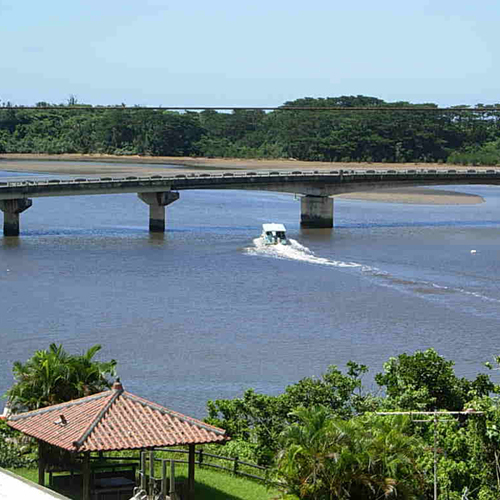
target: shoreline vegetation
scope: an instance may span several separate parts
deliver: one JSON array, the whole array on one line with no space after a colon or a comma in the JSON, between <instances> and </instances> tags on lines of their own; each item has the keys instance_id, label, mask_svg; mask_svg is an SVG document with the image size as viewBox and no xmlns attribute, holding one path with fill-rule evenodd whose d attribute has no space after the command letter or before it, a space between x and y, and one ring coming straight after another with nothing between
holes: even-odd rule
<instances>
[{"instance_id":1,"label":"shoreline vegetation","mask_svg":"<svg viewBox=\"0 0 500 500\"><path fill-rule=\"evenodd\" d=\"M257 171L264 170L319 170L343 170L390 169L396 170L419 169L449 170L449 165L425 163L329 162L302 161L287 159L257 159L150 156L137 155L121 156L106 154L57 154L3 153L0 157L0 171L7 171L19 173L42 173L58 175L93 175L108 174L123 175L127 174L146 175L157 173L160 168L168 169L169 173L195 172L201 169L214 171L225 170ZM447 190L418 187L405 187L396 189L387 189L369 192L361 192L338 195L337 198L353 200L390 203L401 203L439 205L466 205L483 203L485 199L476 195ZM469 166L452 166L456 170L468 170ZM476 171L492 167L475 167Z\"/></svg>"},{"instance_id":2,"label":"shoreline vegetation","mask_svg":"<svg viewBox=\"0 0 500 500\"><path fill-rule=\"evenodd\" d=\"M119 106L94 106L78 102L73 98L66 103L56 104L41 101L29 108L18 107L11 103L0 102L0 166L6 169L15 162L15 171L86 175L134 173L140 168L140 174L146 175L161 168L178 169L184 173L189 169L225 170L292 169L308 170L372 168L389 169L445 168L462 169L500 166L500 106L478 104L473 108L463 105L442 109L434 103L387 102L376 97L359 95L317 98L303 97L287 102L269 112L261 109L239 109L227 110L205 109L198 111ZM481 203L482 199L439 190L425 189L396 191L343 195L339 197L385 202L428 204L460 204ZM15 160L29 159L30 155L38 161L44 161L44 167ZM76 162L73 169L64 164L70 160Z\"/></svg>"},{"instance_id":3,"label":"shoreline vegetation","mask_svg":"<svg viewBox=\"0 0 500 500\"><path fill-rule=\"evenodd\" d=\"M93 154L108 154L120 156L235 158L270 160L284 158L314 162L434 163L471 166L500 165L500 106L478 104L474 107L460 105L442 109L434 103L387 102L376 97L360 95L317 98L305 97L286 102L273 110L251 109L216 110L207 108L199 111L119 106L92 106L73 99L61 104L38 102L27 108L0 100L0 153Z\"/></svg>"},{"instance_id":4,"label":"shoreline vegetation","mask_svg":"<svg viewBox=\"0 0 500 500\"><path fill-rule=\"evenodd\" d=\"M200 463L215 469L197 468L197 494L201 498L227 498L239 499L272 497L291 500L350 499L377 500L394 497L403 500L430 499L437 486L441 498L453 499L498 500L500 492L498 454L500 439L499 385L492 380L493 372L479 372L472 378L459 377L455 372L454 362L443 357L433 348L389 358L374 376L375 386L370 390L362 381L370 369L351 360L343 370L331 364L322 375L306 377L284 388L277 395L267 395L248 387L239 398L208 400L206 423L224 430L230 440L222 444L198 444ZM111 384L116 374L116 360L96 362L93 358L101 345L92 346L82 355L68 353L61 345L51 344L48 350L38 350L25 363L17 362L13 365L14 383L7 393L13 414L48 407L100 392ZM36 443L24 440L16 430L0 419L0 466L30 476L29 466L39 458ZM244 475L258 467L258 477L268 479L269 496L264 485L226 474L227 469L220 461L223 455L225 464L233 462L230 471ZM131 449L121 449L102 456L100 460L133 460L139 456ZM157 458L171 459L176 450L157 449ZM485 364L487 370L499 370L500 356ZM91 385L81 385L86 373L92 375ZM178 468L178 478L185 476L186 466Z\"/></svg>"}]
</instances>

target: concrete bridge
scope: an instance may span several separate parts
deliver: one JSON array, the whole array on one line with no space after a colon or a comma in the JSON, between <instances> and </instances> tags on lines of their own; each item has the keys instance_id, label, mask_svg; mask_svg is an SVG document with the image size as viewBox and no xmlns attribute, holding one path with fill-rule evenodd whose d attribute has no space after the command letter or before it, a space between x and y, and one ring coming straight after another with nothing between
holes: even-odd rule
<instances>
[{"instance_id":1,"label":"concrete bridge","mask_svg":"<svg viewBox=\"0 0 500 500\"><path fill-rule=\"evenodd\" d=\"M4 236L19 236L19 221L21 213L33 205L32 198L43 197L135 193L150 207L149 228L151 232L163 232L165 228L165 207L178 199L180 190L209 189L253 190L283 192L301 195L301 226L313 228L333 228L333 196L345 193L411 186L420 186L470 184L500 185L500 169L474 169L462 170L441 168L437 169L381 170L367 170L263 171L243 171L163 175L115 177L99 177L60 179L27 179L0 183L0 208L4 215Z\"/></svg>"}]
</instances>

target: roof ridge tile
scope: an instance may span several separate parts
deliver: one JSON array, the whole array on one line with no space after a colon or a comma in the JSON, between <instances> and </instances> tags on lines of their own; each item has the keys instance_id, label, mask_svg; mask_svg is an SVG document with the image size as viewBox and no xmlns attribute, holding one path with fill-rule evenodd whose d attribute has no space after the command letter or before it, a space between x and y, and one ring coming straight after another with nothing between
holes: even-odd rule
<instances>
[{"instance_id":1,"label":"roof ridge tile","mask_svg":"<svg viewBox=\"0 0 500 500\"><path fill-rule=\"evenodd\" d=\"M93 400L97 400L106 397L113 391L111 390L105 391L95 394L87 396L74 400L29 411L18 414L11 414L7 420L12 421L21 420L25 418L28 418L46 413L56 411L78 405L86 403Z\"/></svg>"},{"instance_id":2,"label":"roof ridge tile","mask_svg":"<svg viewBox=\"0 0 500 500\"><path fill-rule=\"evenodd\" d=\"M9 425L26 434L55 446L74 452L99 451L108 451L126 449L148 449L157 447L224 442L229 439L224 430L205 423L195 418L189 417L142 398L121 390L115 389L70 402L23 414L15 421L7 421ZM67 422L65 426L57 425L56 415L64 411Z\"/></svg>"},{"instance_id":3,"label":"roof ridge tile","mask_svg":"<svg viewBox=\"0 0 500 500\"><path fill-rule=\"evenodd\" d=\"M111 407L115 401L119 398L124 391L121 389L117 390L115 389L111 391L112 393L110 399L100 411L88 427L83 433L79 439L73 442L73 444L77 450L82 446L85 441L93 431L107 412Z\"/></svg>"}]
</instances>

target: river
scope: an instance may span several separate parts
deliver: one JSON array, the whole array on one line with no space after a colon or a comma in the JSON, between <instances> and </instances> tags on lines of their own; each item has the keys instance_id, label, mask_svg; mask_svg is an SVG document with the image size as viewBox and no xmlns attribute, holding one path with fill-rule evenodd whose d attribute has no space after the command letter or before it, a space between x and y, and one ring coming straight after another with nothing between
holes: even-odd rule
<instances>
[{"instance_id":1,"label":"river","mask_svg":"<svg viewBox=\"0 0 500 500\"><path fill-rule=\"evenodd\" d=\"M0 394L12 384L12 365L15 360L25 361L37 350L59 342L70 352L82 352L97 342L103 346L101 359L115 358L124 389L191 416L204 417L206 400L240 396L247 387L275 395L304 376L321 375L331 363L343 368L350 359L370 366L367 386L390 356L431 347L455 362L458 375L472 377L484 370L483 363L500 354L500 188L484 186L442 187L482 196L486 202L478 205L410 205L347 200L335 201L335 230L304 230L299 227L300 204L292 195L247 191L184 191L178 201L167 208L167 234L150 236L147 228L148 207L132 194L34 199L33 206L21 216L21 238L0 238L0 299L1 307ZM262 248L257 239L263 222L284 222L293 245L282 248Z\"/></svg>"}]
</instances>

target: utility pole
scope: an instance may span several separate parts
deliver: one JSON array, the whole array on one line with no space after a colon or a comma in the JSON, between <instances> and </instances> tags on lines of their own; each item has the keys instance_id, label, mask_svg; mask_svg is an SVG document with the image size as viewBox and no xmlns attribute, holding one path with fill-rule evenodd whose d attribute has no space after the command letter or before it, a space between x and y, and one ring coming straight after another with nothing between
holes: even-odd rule
<instances>
[{"instance_id":1,"label":"utility pole","mask_svg":"<svg viewBox=\"0 0 500 500\"><path fill-rule=\"evenodd\" d=\"M432 422L434 426L433 462L434 488L433 500L438 500L437 468L437 434L438 422L447 421L451 420L447 418L443 419L439 419L439 416L458 415L463 415L467 416L474 415L482 415L484 412L471 409L467 409L463 411L404 411L382 412L376 412L377 415L409 415L412 419L413 422L426 423ZM422 419L416 420L412 418L413 415L424 416L431 416L432 420L426 419Z\"/></svg>"}]
</instances>

